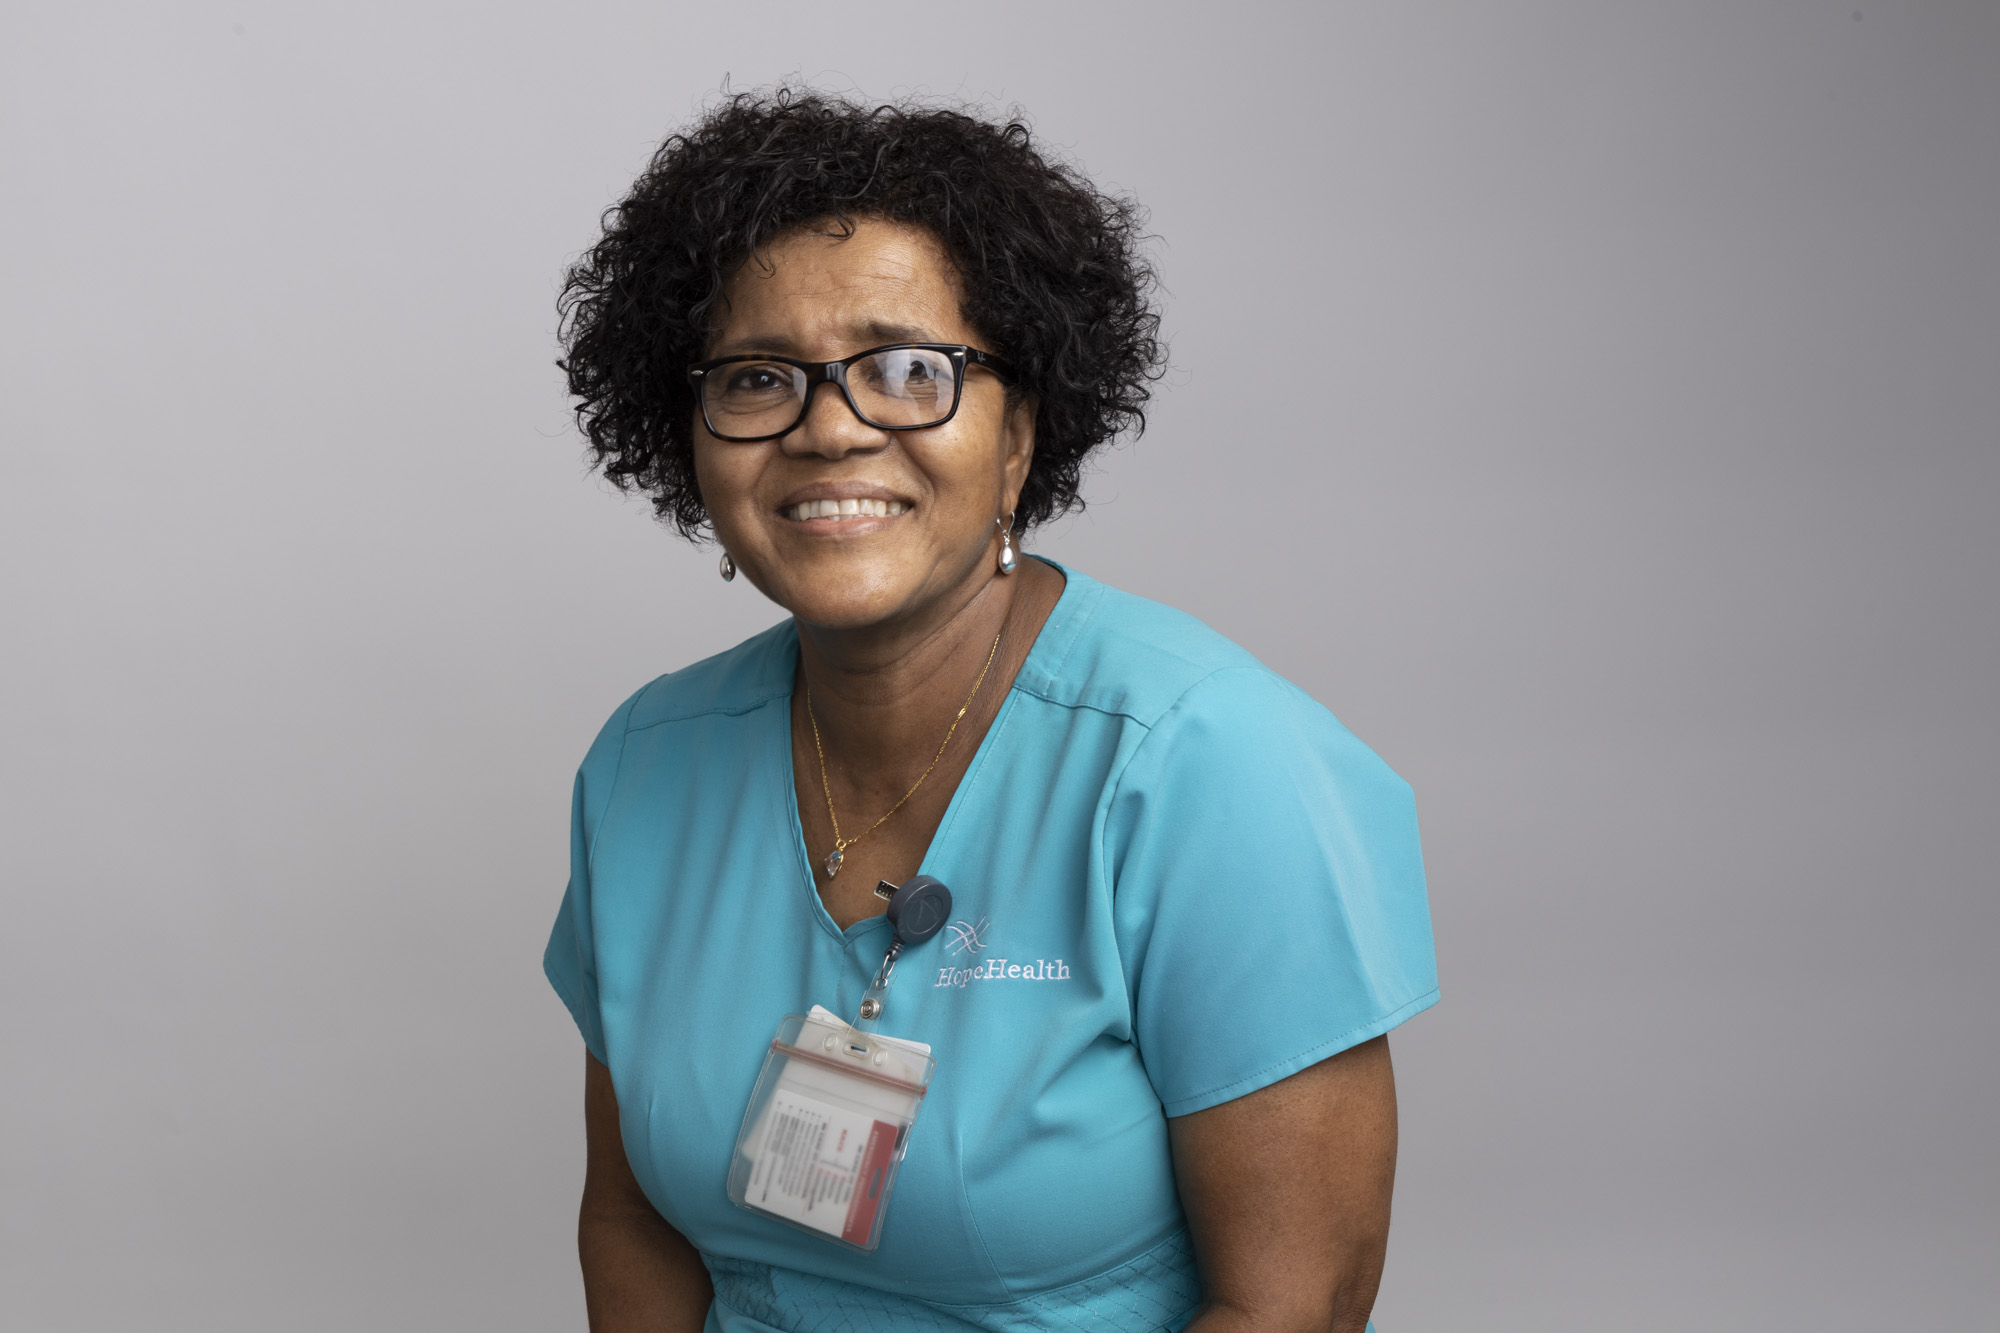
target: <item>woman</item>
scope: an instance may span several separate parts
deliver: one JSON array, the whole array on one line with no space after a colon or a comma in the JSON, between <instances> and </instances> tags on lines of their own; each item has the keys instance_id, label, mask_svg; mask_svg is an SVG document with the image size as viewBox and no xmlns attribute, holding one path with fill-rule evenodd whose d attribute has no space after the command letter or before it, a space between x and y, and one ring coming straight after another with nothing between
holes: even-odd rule
<instances>
[{"instance_id":1,"label":"woman","mask_svg":"<svg viewBox=\"0 0 2000 1333\"><path fill-rule=\"evenodd\" d=\"M1160 356L1132 209L1034 152L1025 129L922 106L867 110L813 93L730 99L662 148L568 280L564 360L583 426L608 477L643 490L685 535L713 532L725 580L741 574L790 618L738 647L652 682L616 711L583 762L575 790L572 874L545 966L585 1037L588 1164L578 1233L592 1327L598 1329L1031 1328L1362 1329L1383 1264L1395 1150L1394 1092L1384 1032L1436 1000L1434 965L1410 789L1317 704L1198 622L1017 550L1032 526L1076 505L1081 460L1141 415ZM733 1203L725 1183L772 1035L787 1014L869 1015L863 998L883 1005L870 1029L928 1044L937 1063L871 1251ZM870 991L894 935L879 892L923 871L950 888L950 928L905 947L887 988Z\"/></svg>"}]
</instances>

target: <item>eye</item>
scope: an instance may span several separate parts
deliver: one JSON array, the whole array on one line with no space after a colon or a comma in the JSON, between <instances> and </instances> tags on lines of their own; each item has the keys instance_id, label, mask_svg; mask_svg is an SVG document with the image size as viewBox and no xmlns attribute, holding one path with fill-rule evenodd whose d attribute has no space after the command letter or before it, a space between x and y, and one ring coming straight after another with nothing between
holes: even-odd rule
<instances>
[{"instance_id":1,"label":"eye","mask_svg":"<svg viewBox=\"0 0 2000 1333\"><path fill-rule=\"evenodd\" d=\"M935 353L916 349L881 352L857 364L850 374L850 382L857 380L866 388L891 397L933 399L948 391L951 375L950 363Z\"/></svg>"},{"instance_id":2,"label":"eye","mask_svg":"<svg viewBox=\"0 0 2000 1333\"><path fill-rule=\"evenodd\" d=\"M793 390L790 368L767 363L743 363L728 367L722 387L724 393L732 397L747 397L788 394Z\"/></svg>"}]
</instances>

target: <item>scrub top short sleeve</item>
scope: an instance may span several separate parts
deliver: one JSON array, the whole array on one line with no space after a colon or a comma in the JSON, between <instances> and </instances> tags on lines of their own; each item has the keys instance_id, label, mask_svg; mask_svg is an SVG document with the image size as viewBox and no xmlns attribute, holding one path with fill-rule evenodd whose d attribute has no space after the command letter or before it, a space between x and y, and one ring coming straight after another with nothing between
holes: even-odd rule
<instances>
[{"instance_id":1,"label":"scrub top short sleeve","mask_svg":"<svg viewBox=\"0 0 2000 1333\"><path fill-rule=\"evenodd\" d=\"M617 776L631 709L639 696L635 695L614 713L593 744L577 774L572 799L570 877L544 955L544 973L573 1016L589 1052L599 1063L609 1064L601 1014L597 962L592 925L591 854L598 828Z\"/></svg>"},{"instance_id":2,"label":"scrub top short sleeve","mask_svg":"<svg viewBox=\"0 0 2000 1333\"><path fill-rule=\"evenodd\" d=\"M799 642L790 622L655 681L616 711L584 761L575 787L571 875L544 958L546 973L614 1083L626 1160L649 1201L701 1254L715 1288L709 1327L722 1333L847 1328L1008 1332L1050 1327L1133 1333L1182 1328L1200 1308L1199 1270L1172 1174L1169 1118L1242 1096L1390 1027L1435 999L1435 977L1410 789L1319 705L1197 620L1063 569L1065 588L962 777L919 868L952 886L954 920L900 963L882 1030L929 1045L940 1062L908 1144L877 1250L863 1253L731 1203L726 1189L734 1145L776 1025L815 1004L852 1014L888 949L889 924L879 915L840 927L819 898L799 820L791 721Z\"/></svg>"},{"instance_id":3,"label":"scrub top short sleeve","mask_svg":"<svg viewBox=\"0 0 2000 1333\"><path fill-rule=\"evenodd\" d=\"M1410 787L1308 695L1266 669L1254 667L1220 670L1191 686L1154 726L1119 780L1105 829L1117 924L1133 1007L1136 1043L1167 1116L1183 1115L1238 1098L1388 1030L1436 1000L1437 980L1413 797Z\"/></svg>"}]
</instances>

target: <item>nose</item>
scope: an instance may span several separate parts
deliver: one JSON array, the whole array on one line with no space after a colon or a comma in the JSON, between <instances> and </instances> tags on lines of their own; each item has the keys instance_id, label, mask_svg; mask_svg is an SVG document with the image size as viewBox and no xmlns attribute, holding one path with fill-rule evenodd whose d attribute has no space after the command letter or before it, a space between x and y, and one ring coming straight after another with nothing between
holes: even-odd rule
<instances>
[{"instance_id":1,"label":"nose","mask_svg":"<svg viewBox=\"0 0 2000 1333\"><path fill-rule=\"evenodd\" d=\"M851 407L841 387L830 380L811 386L805 412L796 426L779 441L784 453L796 456L817 455L831 459L839 459L853 452L865 452L885 447L890 433L864 423Z\"/></svg>"}]
</instances>

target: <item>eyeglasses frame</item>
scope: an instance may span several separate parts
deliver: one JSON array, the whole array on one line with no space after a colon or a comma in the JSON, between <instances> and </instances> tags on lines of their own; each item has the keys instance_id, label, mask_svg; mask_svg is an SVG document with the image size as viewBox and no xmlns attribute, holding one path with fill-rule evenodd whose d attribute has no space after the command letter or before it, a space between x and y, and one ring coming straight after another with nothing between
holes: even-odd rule
<instances>
[{"instance_id":1,"label":"eyeglasses frame","mask_svg":"<svg viewBox=\"0 0 2000 1333\"><path fill-rule=\"evenodd\" d=\"M705 426L716 439L732 443L756 443L780 438L796 430L809 411L815 391L823 383L835 384L855 417L872 428L891 431L932 429L952 421L960 406L969 366L976 365L988 369L1006 381L1014 379L1013 367L1002 358L969 345L919 342L901 342L870 348L836 361L818 362L772 354L740 354L697 363L688 368L687 377L695 392ZM951 357L954 371L954 395L950 410L938 420L920 425L889 425L873 421L862 412L847 383L847 370L852 364L884 352L913 349L939 352ZM706 377L722 366L747 362L764 362L784 364L807 374L797 417L782 430L755 436L732 436L718 432L709 416L703 388Z\"/></svg>"}]
</instances>

